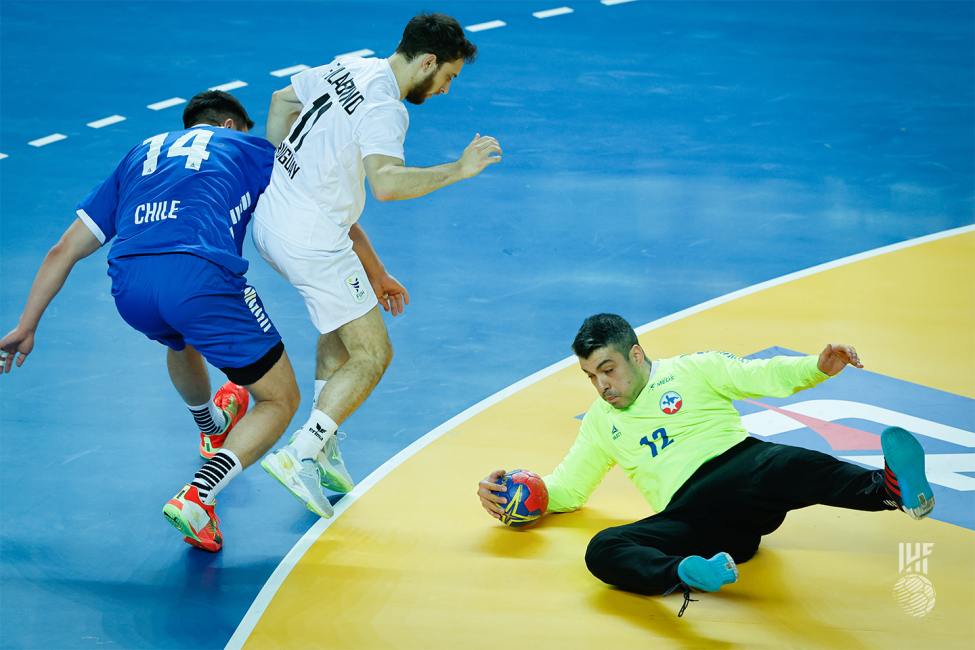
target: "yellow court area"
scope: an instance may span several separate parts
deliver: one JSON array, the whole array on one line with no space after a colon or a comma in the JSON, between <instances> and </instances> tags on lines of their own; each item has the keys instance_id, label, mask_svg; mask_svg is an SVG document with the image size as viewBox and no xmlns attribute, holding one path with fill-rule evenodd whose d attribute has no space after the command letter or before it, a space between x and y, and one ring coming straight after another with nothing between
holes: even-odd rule
<instances>
[{"instance_id":1,"label":"yellow court area","mask_svg":"<svg viewBox=\"0 0 975 650\"><path fill-rule=\"evenodd\" d=\"M975 647L975 531L934 520L914 521L901 513L863 513L817 506L792 513L777 532L765 538L757 557L740 566L741 580L715 594L700 594L680 619L681 595L642 597L607 587L587 571L583 557L589 539L599 530L650 516L650 507L616 467L583 509L569 514L547 516L528 530L508 529L484 513L475 494L478 481L493 470L525 468L545 475L560 461L575 438L579 419L597 396L575 363L556 371L467 419L397 466L333 521L294 566L250 632L231 641L246 648L494 648L504 644L530 648L967 648ZM975 397L975 233L968 232L866 258L787 281L644 331L639 338L650 359L712 349L747 355L775 346L816 354L828 343L854 344L868 370L970 398ZM936 606L924 617L907 615L891 594L898 577L898 544L919 541L935 543L928 577L937 590Z\"/></svg>"}]
</instances>

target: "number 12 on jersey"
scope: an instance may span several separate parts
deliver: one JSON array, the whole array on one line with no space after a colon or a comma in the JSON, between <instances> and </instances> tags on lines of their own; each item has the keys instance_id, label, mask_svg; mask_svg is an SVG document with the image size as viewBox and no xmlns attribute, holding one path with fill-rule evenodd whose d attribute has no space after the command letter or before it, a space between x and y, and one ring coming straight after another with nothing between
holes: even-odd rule
<instances>
[{"instance_id":1,"label":"number 12 on jersey","mask_svg":"<svg viewBox=\"0 0 975 650\"><path fill-rule=\"evenodd\" d=\"M662 442L661 451L667 447L672 441L667 435L665 428L660 428L652 432L652 438L654 441L658 440L658 437L662 438ZM658 453L656 444L650 440L646 435L640 441L641 446L645 445L649 446L653 457L657 457Z\"/></svg>"}]
</instances>

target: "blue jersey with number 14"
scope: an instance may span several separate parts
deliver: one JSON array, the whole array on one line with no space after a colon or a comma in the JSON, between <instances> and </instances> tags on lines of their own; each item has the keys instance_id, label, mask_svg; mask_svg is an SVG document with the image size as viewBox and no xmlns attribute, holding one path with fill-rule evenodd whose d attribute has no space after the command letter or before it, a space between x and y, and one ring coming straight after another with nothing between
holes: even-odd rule
<instances>
[{"instance_id":1,"label":"blue jersey with number 14","mask_svg":"<svg viewBox=\"0 0 975 650\"><path fill-rule=\"evenodd\" d=\"M110 176L80 202L77 213L102 244L116 238L107 258L166 253L189 253L208 260L240 275L246 272L248 264L241 256L245 229L258 198L268 185L274 159L274 147L266 140L226 128L202 125L186 130L158 134L132 149L118 165Z\"/></svg>"}]
</instances>

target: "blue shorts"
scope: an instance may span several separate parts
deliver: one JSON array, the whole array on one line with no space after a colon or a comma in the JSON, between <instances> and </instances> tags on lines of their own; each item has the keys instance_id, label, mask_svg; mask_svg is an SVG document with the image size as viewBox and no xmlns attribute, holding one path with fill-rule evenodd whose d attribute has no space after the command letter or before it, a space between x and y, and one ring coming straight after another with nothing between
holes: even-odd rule
<instances>
[{"instance_id":1,"label":"blue shorts","mask_svg":"<svg viewBox=\"0 0 975 650\"><path fill-rule=\"evenodd\" d=\"M130 326L176 351L182 351L188 343L216 368L243 369L260 361L282 340L267 315L255 290L247 285L245 278L209 261L191 254L166 254L122 257L110 260L109 275L112 279L112 291L119 313Z\"/></svg>"}]
</instances>

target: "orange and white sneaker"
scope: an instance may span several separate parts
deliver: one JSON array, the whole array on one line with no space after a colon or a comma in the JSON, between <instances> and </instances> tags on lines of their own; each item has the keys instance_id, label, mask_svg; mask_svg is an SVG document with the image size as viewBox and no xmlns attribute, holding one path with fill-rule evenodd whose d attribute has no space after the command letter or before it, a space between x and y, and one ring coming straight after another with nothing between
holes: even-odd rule
<instances>
[{"instance_id":1,"label":"orange and white sneaker","mask_svg":"<svg viewBox=\"0 0 975 650\"><path fill-rule=\"evenodd\" d=\"M214 512L215 503L209 505L202 503L199 497L198 488L187 483L163 508L163 513L167 520L183 534L183 540L192 545L207 551L216 552L222 548L222 536L218 527L219 521Z\"/></svg>"},{"instance_id":2,"label":"orange and white sneaker","mask_svg":"<svg viewBox=\"0 0 975 650\"><path fill-rule=\"evenodd\" d=\"M223 445L229 433L246 412L249 404L249 393L244 387L229 381L215 395L213 401L220 409L226 413L228 422L220 434L213 436L206 435L201 431L200 457L210 460Z\"/></svg>"}]
</instances>

